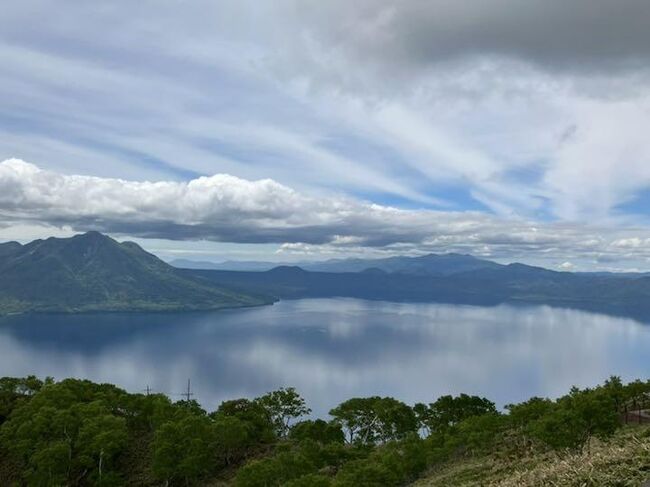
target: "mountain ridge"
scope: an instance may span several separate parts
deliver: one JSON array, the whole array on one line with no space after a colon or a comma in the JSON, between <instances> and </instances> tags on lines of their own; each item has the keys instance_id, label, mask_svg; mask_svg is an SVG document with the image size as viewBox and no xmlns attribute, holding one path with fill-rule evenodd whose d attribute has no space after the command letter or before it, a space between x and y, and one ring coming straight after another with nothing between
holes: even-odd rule
<instances>
[{"instance_id":1,"label":"mountain ridge","mask_svg":"<svg viewBox=\"0 0 650 487\"><path fill-rule=\"evenodd\" d=\"M267 271L280 266L296 266L310 272L361 272L371 268L378 269L388 273L395 273L445 275L481 268L496 268L504 265L467 254L451 253L436 254L431 253L420 256L395 256L384 258L361 259L363 258L331 259L324 261L308 261L289 263L283 262L243 261L227 261L219 263L203 261L193 261L185 259L172 260L170 264L179 268L203 270L248 271Z\"/></svg>"},{"instance_id":2,"label":"mountain ridge","mask_svg":"<svg viewBox=\"0 0 650 487\"><path fill-rule=\"evenodd\" d=\"M220 262L196 261L185 259L175 259L169 262L173 266L181 269L256 272L262 272L283 266L296 266L310 272L362 272L369 269L377 269L389 273L398 273L432 275L451 275L481 269L502 269L519 267L542 269L550 272L597 277L626 278L636 278L650 275L650 272L577 271L559 270L517 262L503 264L471 255L451 252L438 254L432 253L420 256L395 256L384 258L370 258L366 259L358 258L332 259L321 261L275 262L253 261L226 261ZM437 269L426 269L426 263L438 265ZM451 264L455 265L445 267L438 264Z\"/></svg>"},{"instance_id":3,"label":"mountain ridge","mask_svg":"<svg viewBox=\"0 0 650 487\"><path fill-rule=\"evenodd\" d=\"M204 270L182 270L184 272L227 285L233 289L271 295L279 299L324 298L342 297L399 302L430 302L487 306L505 304L545 305L604 313L619 316L624 316L650 322L650 276L624 277L598 276L556 271L523 264L511 264L493 268L477 269L450 275L438 275L391 273L375 268L367 272L314 272L283 266L264 272L251 272Z\"/></svg>"},{"instance_id":4,"label":"mountain ridge","mask_svg":"<svg viewBox=\"0 0 650 487\"><path fill-rule=\"evenodd\" d=\"M337 271L314 270L296 265L277 265L265 271L245 271L180 269L169 265L132 242L119 242L97 232L90 232L65 239L49 238L24 244L9 242L0 245L0 314L19 312L152 311L204 310L268 304L280 299L343 297L404 302L438 302L462 304L493 305L502 303L543 304L605 312L650 320L650 276L643 274L574 273L557 271L519 263L501 264L464 254L430 254L418 257L392 257L384 259L357 259L319 263Z\"/></svg>"}]
</instances>

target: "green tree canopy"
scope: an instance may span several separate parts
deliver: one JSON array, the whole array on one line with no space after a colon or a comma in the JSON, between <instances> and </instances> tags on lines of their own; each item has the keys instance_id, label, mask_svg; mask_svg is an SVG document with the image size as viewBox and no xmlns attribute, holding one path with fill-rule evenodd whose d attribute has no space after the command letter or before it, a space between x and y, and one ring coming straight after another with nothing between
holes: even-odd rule
<instances>
[{"instance_id":1,"label":"green tree canopy","mask_svg":"<svg viewBox=\"0 0 650 487\"><path fill-rule=\"evenodd\" d=\"M581 390L574 387L569 394L559 399L550 410L529 425L532 435L555 449L571 449L582 450L593 436L603 439L612 435L620 425L620 420L615 401L605 389L589 389Z\"/></svg>"},{"instance_id":2,"label":"green tree canopy","mask_svg":"<svg viewBox=\"0 0 650 487\"><path fill-rule=\"evenodd\" d=\"M350 443L357 442L367 444L372 444L401 438L408 434L417 430L417 419L412 409L405 404L393 398L376 396L368 398L354 398L344 402L330 411L330 415L340 424L347 433L347 438Z\"/></svg>"},{"instance_id":3,"label":"green tree canopy","mask_svg":"<svg viewBox=\"0 0 650 487\"><path fill-rule=\"evenodd\" d=\"M273 441L276 437L275 430L275 426L266 408L257 401L252 401L248 399L236 399L222 402L216 412L209 414L213 419L217 419L225 417L234 417L243 422L246 426L249 438L256 443L268 443Z\"/></svg>"},{"instance_id":4,"label":"green tree canopy","mask_svg":"<svg viewBox=\"0 0 650 487\"><path fill-rule=\"evenodd\" d=\"M289 435L291 439L298 441L303 441L309 439L322 444L335 443L343 443L345 440L341 425L335 422L327 422L321 419L309 420L299 422L292 427Z\"/></svg>"},{"instance_id":5,"label":"green tree canopy","mask_svg":"<svg viewBox=\"0 0 650 487\"><path fill-rule=\"evenodd\" d=\"M245 422L234 416L223 416L217 418L214 423L215 442L223 462L229 466L233 461L241 459L246 453L247 449L255 445L248 434L250 430Z\"/></svg>"},{"instance_id":6,"label":"green tree canopy","mask_svg":"<svg viewBox=\"0 0 650 487\"><path fill-rule=\"evenodd\" d=\"M126 393L110 385L100 385L85 381L69 379L58 383L46 383L30 400L19 403L0 430L0 440L25 468L25 474L29 483L37 485L51 485L66 484L86 479L98 482L113 469L115 459L124 448L127 440L126 420L119 413Z\"/></svg>"},{"instance_id":7,"label":"green tree canopy","mask_svg":"<svg viewBox=\"0 0 650 487\"><path fill-rule=\"evenodd\" d=\"M268 393L257 399L257 402L266 409L275 427L276 433L279 437L285 437L289 431L291 421L311 413L311 409L307 407L304 399L298 394L294 388L291 387L287 388L282 388Z\"/></svg>"},{"instance_id":8,"label":"green tree canopy","mask_svg":"<svg viewBox=\"0 0 650 487\"><path fill-rule=\"evenodd\" d=\"M156 431L152 447L153 453L153 470L158 478L170 483L180 480L186 485L194 484L216 467L215 456L217 442L213 421L206 416L190 414L178 420L170 421L164 424Z\"/></svg>"},{"instance_id":9,"label":"green tree canopy","mask_svg":"<svg viewBox=\"0 0 650 487\"><path fill-rule=\"evenodd\" d=\"M497 412L495 404L487 399L477 396L472 396L465 394L461 394L457 396L446 395L439 398L433 403L429 404L429 411L424 416L420 415L427 423L426 425L431 432L442 432L446 431L451 427L470 417Z\"/></svg>"}]
</instances>

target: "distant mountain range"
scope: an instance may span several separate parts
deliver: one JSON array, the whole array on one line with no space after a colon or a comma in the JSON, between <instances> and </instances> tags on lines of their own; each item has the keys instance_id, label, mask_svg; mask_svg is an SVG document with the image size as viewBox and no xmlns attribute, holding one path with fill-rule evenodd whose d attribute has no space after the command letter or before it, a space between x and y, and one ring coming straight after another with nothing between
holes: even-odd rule
<instances>
[{"instance_id":1,"label":"distant mountain range","mask_svg":"<svg viewBox=\"0 0 650 487\"><path fill-rule=\"evenodd\" d=\"M169 263L175 267L184 269L256 272L261 272L284 266L295 266L307 271L339 273L344 272L361 272L371 269L377 269L389 273L437 276L447 276L479 269L494 269L506 267L506 265L464 254L452 253L444 254L431 254L415 257L396 256L387 258L373 259L350 258L346 259L332 259L324 261L306 261L291 263L285 263L257 261L228 261L220 262L198 261L187 259L175 259ZM574 274L597 277L632 278L650 276L650 273L577 272Z\"/></svg>"},{"instance_id":2,"label":"distant mountain range","mask_svg":"<svg viewBox=\"0 0 650 487\"><path fill-rule=\"evenodd\" d=\"M169 262L175 267L189 269L241 271L265 271L282 266L296 266L308 271L317 272L360 272L370 269L377 269L390 273L398 273L420 275L437 275L442 276L467 271L485 268L495 268L502 265L491 261L479 259L470 255L449 253L447 254L432 254L416 257L403 257L399 256L380 259L362 259L358 258L344 259L334 259L318 262L299 262L290 264L255 261L228 261L220 263L179 259Z\"/></svg>"},{"instance_id":3,"label":"distant mountain range","mask_svg":"<svg viewBox=\"0 0 650 487\"><path fill-rule=\"evenodd\" d=\"M96 231L68 238L51 238L44 240L37 240L25 245L14 242L0 244L0 314L30 311L51 312L110 311L156 311L215 309L229 307L251 306L269 303L271 299L231 290L183 273L131 242L120 243Z\"/></svg>"},{"instance_id":4,"label":"distant mountain range","mask_svg":"<svg viewBox=\"0 0 650 487\"><path fill-rule=\"evenodd\" d=\"M650 276L642 274L579 273L559 272L518 263L506 265L461 254L432 254L419 257L394 257L383 259L348 259L306 263L300 266L278 266L267 270L268 263L258 262L243 263L240 268L257 267L255 271L175 268L131 242L120 243L95 231L70 238L39 240L24 245L14 242L0 244L0 314L30 311L44 312L200 310L268 304L276 300L315 297L350 297L367 299L412 302L438 302L489 305L504 303L544 304L604 312L650 320Z\"/></svg>"},{"instance_id":5,"label":"distant mountain range","mask_svg":"<svg viewBox=\"0 0 650 487\"><path fill-rule=\"evenodd\" d=\"M502 265L491 261L479 259L470 255L449 253L445 254L432 254L416 257L392 257L380 259L351 259L331 260L319 263L314 263L304 266L305 270L320 272L359 272L374 269L390 273L429 276L446 276L481 269L492 269L502 267Z\"/></svg>"},{"instance_id":6,"label":"distant mountain range","mask_svg":"<svg viewBox=\"0 0 650 487\"><path fill-rule=\"evenodd\" d=\"M403 302L437 302L480 305L496 305L501 303L522 304L541 304L601 312L650 321L650 276L642 274L611 274L558 272L517 263L505 265L461 255L449 254L441 256L427 256L423 258L398 258L389 260L390 264L373 265L360 272L313 272L294 266L282 266L263 272L249 272L202 270L184 270L185 274L199 277L238 290L271 295L280 299L328 297L346 297ZM418 268L414 263L423 263L423 268ZM369 263L353 263L362 267Z\"/></svg>"}]
</instances>

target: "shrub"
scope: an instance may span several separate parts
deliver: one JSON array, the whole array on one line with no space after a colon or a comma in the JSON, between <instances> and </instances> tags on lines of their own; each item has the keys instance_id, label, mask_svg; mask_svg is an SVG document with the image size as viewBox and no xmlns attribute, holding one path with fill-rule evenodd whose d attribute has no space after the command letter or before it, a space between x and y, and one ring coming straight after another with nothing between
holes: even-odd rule
<instances>
[{"instance_id":1,"label":"shrub","mask_svg":"<svg viewBox=\"0 0 650 487\"><path fill-rule=\"evenodd\" d=\"M310 439L322 444L335 443L344 443L344 435L340 425L333 422L327 422L318 418L317 420L309 420L300 422L293 426L290 432L289 437L294 440L299 441Z\"/></svg>"},{"instance_id":2,"label":"shrub","mask_svg":"<svg viewBox=\"0 0 650 487\"><path fill-rule=\"evenodd\" d=\"M611 396L601 389L591 390L581 390L574 388L569 395L560 398L552 408L530 425L529 430L533 436L555 449L565 449L582 450L593 436L604 439L612 435L620 425L619 416L616 410L614 401Z\"/></svg>"}]
</instances>

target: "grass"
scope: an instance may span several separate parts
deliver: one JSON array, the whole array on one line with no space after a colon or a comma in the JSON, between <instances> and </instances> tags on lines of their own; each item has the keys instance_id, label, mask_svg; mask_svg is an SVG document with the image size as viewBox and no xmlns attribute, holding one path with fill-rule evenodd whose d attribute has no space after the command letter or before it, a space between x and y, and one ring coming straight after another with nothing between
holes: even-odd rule
<instances>
[{"instance_id":1,"label":"grass","mask_svg":"<svg viewBox=\"0 0 650 487\"><path fill-rule=\"evenodd\" d=\"M427 477L415 483L413 487L454 487L477 486L512 487L562 486L589 487L595 486L638 487L650 479L650 426L628 426L619 431L614 437L606 442L593 440L588 449L581 453L561 454L550 452L532 452L520 457L508 457L496 454L483 457L458 460L441 466L430 472Z\"/></svg>"}]
</instances>

